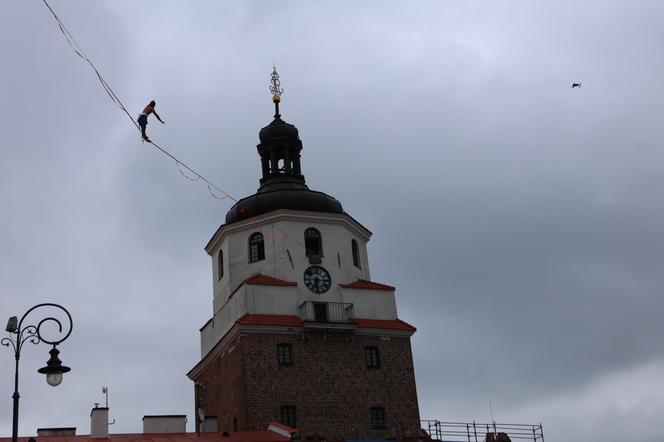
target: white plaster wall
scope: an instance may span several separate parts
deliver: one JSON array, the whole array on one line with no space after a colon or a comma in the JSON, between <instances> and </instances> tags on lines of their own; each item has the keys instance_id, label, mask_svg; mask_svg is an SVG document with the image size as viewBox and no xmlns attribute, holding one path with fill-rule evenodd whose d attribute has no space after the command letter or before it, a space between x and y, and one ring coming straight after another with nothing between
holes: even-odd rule
<instances>
[{"instance_id":1,"label":"white plaster wall","mask_svg":"<svg viewBox=\"0 0 664 442\"><path fill-rule=\"evenodd\" d=\"M259 314L292 315L297 315L299 303L300 305L297 287L288 287L249 285L243 293L245 300L246 309L248 313Z\"/></svg>"},{"instance_id":2,"label":"white plaster wall","mask_svg":"<svg viewBox=\"0 0 664 442\"><path fill-rule=\"evenodd\" d=\"M208 251L212 259L213 281L213 319L201 331L201 349L204 356L244 313L298 315L298 308L304 301L338 302L354 303L355 317L378 319L397 319L397 313L394 292L379 290L344 289L338 284L346 284L361 279L370 280L369 262L367 248L370 233L346 214L331 214L285 211L278 211L228 226L223 226L210 243ZM332 282L330 289L325 294L316 294L307 289L303 281L304 271L311 265L323 266L330 274ZM323 255L321 264L311 264L306 256L304 245L304 231L311 227L318 229L322 238ZM265 259L254 263L248 263L248 238L255 232L260 232L264 235ZM260 274L298 283L295 287L244 285L237 289L247 278L256 274ZM351 242L354 238L358 242L361 268L353 266ZM218 252L221 247L224 257L224 276L218 280Z\"/></svg>"},{"instance_id":3,"label":"white plaster wall","mask_svg":"<svg viewBox=\"0 0 664 442\"><path fill-rule=\"evenodd\" d=\"M287 287L252 285L245 284L238 289L217 312L213 317L200 331L201 339L201 352L203 356L230 330L237 320L247 313L258 314L298 315L299 298L297 287Z\"/></svg>"},{"instance_id":4,"label":"white plaster wall","mask_svg":"<svg viewBox=\"0 0 664 442\"><path fill-rule=\"evenodd\" d=\"M212 348L221 336L216 332L216 328L214 322L214 317L200 330L200 343L201 357L204 357Z\"/></svg>"},{"instance_id":5,"label":"white plaster wall","mask_svg":"<svg viewBox=\"0 0 664 442\"><path fill-rule=\"evenodd\" d=\"M299 315L299 307L304 301L317 300L328 302L339 302L352 303L354 307L354 315L359 318L392 320L398 318L394 292L390 291L359 289L346 289L336 290L328 296L311 296L296 287L287 287L252 285L243 285L220 309L210 322L201 331L201 356L206 355L221 338L230 330L237 320L246 313L254 314Z\"/></svg>"},{"instance_id":6,"label":"white plaster wall","mask_svg":"<svg viewBox=\"0 0 664 442\"><path fill-rule=\"evenodd\" d=\"M203 356L228 332L235 322L247 312L246 305L245 292L249 286L244 285L238 289L236 293L216 312L211 320L200 330L201 340L201 352Z\"/></svg>"},{"instance_id":7,"label":"white plaster wall","mask_svg":"<svg viewBox=\"0 0 664 442\"><path fill-rule=\"evenodd\" d=\"M368 236L355 228L347 215L314 213L307 217L307 212L300 212L295 220L289 212L266 220L257 218L255 222L246 222L238 226L232 224L222 236L222 240L215 244L209 252L212 259L213 287L213 312L218 311L232 292L248 277L258 273L298 283L301 289L310 293L303 284L303 273L310 264L304 249L304 231L312 226L321 232L323 247L323 255L321 264L332 276L332 290L338 290L338 283L349 283L359 279L370 279L370 269L367 250ZM265 259L254 263L248 263L248 238L255 232L263 233L265 245ZM360 256L361 268L355 267L352 262L351 240L357 240ZM218 279L218 250L223 248L224 260L224 275L222 279Z\"/></svg>"},{"instance_id":8,"label":"white plaster wall","mask_svg":"<svg viewBox=\"0 0 664 442\"><path fill-rule=\"evenodd\" d=\"M395 295L394 291L359 289L342 289L342 302L351 303L354 305L354 311L355 317L371 319L384 319L389 320L398 319Z\"/></svg>"}]
</instances>

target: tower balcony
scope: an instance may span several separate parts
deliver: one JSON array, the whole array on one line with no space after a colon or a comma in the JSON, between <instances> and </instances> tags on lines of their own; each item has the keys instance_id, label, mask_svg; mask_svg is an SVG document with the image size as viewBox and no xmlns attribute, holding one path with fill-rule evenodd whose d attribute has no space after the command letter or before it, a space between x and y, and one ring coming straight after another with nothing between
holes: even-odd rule
<instances>
[{"instance_id":1,"label":"tower balcony","mask_svg":"<svg viewBox=\"0 0 664 442\"><path fill-rule=\"evenodd\" d=\"M304 327L313 328L336 329L352 329L357 327L354 321L354 305L351 303L329 302L305 301L299 307L299 315Z\"/></svg>"}]
</instances>

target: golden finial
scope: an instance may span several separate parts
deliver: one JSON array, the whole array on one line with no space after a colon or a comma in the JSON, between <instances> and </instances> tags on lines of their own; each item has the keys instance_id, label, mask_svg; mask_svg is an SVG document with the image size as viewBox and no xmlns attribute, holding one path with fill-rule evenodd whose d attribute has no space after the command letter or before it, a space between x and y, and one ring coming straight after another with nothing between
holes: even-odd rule
<instances>
[{"instance_id":1,"label":"golden finial","mask_svg":"<svg viewBox=\"0 0 664 442\"><path fill-rule=\"evenodd\" d=\"M273 66L273 71L271 75L271 80L270 91L273 95L273 101L276 105L280 102L280 98L284 91L280 86L280 79L275 66Z\"/></svg>"}]
</instances>

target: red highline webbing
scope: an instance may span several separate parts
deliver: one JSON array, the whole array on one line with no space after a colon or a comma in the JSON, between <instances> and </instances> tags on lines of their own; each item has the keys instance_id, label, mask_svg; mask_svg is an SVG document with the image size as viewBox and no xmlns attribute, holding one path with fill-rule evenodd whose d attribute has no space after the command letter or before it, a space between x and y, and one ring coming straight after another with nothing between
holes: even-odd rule
<instances>
[{"instance_id":1,"label":"red highline webbing","mask_svg":"<svg viewBox=\"0 0 664 442\"><path fill-rule=\"evenodd\" d=\"M111 100L125 113L135 127L140 130L139 126L122 102L96 67L82 49L51 7L46 0L42 0L53 16L62 34L71 48L78 56L89 64L94 71L99 81ZM150 144L175 161L177 168L184 177L191 181L197 181L200 179L206 183L209 192L216 200L223 200L228 198L237 203L237 200L199 173L182 161L178 159L165 149L150 140ZM184 167L188 171L195 175L197 178L192 178L183 173L180 166ZM212 189L214 189L225 196L222 197L217 196Z\"/></svg>"},{"instance_id":2,"label":"red highline webbing","mask_svg":"<svg viewBox=\"0 0 664 442\"><path fill-rule=\"evenodd\" d=\"M102 75L82 49L51 7L46 0L42 0L53 16L62 34L73 51L82 59L87 62L94 71L100 83L110 98L127 116L135 127L140 131L140 128L137 123ZM153 146L174 161L180 174L190 181L196 181L201 180L206 183L208 191L212 197L220 201L224 200L227 198L237 203L238 200L226 192L182 161L178 159L168 151L152 141L147 142ZM279 228L273 225L274 228L282 233L284 237L289 239L306 250L306 245L294 238L286 232ZM188 171L195 175L196 179L187 175L181 170L180 165ZM241 213L251 212L249 208L239 207ZM223 194L221 197L215 194L213 189Z\"/></svg>"}]
</instances>

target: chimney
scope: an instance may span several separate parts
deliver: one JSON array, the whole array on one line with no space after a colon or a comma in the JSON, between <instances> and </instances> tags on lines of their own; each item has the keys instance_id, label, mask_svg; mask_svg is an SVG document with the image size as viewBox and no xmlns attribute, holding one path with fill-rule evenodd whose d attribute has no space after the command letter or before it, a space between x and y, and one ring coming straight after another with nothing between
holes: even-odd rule
<instances>
[{"instance_id":1,"label":"chimney","mask_svg":"<svg viewBox=\"0 0 664 442\"><path fill-rule=\"evenodd\" d=\"M38 428L37 433L38 437L47 436L75 436L76 431L76 427L62 427L58 428Z\"/></svg>"},{"instance_id":2,"label":"chimney","mask_svg":"<svg viewBox=\"0 0 664 442\"><path fill-rule=\"evenodd\" d=\"M108 415L109 415L107 407L99 408L101 407L96 407L92 409L90 416L91 418L91 428L90 433L91 437L96 438L108 438Z\"/></svg>"},{"instance_id":3,"label":"chimney","mask_svg":"<svg viewBox=\"0 0 664 442\"><path fill-rule=\"evenodd\" d=\"M186 415L147 415L143 417L143 433L186 433L186 421L187 423Z\"/></svg>"}]
</instances>

